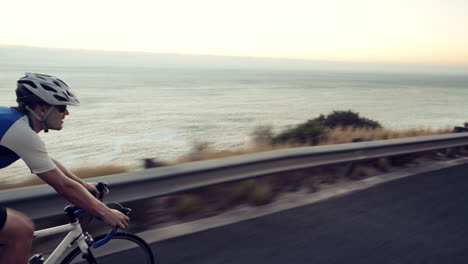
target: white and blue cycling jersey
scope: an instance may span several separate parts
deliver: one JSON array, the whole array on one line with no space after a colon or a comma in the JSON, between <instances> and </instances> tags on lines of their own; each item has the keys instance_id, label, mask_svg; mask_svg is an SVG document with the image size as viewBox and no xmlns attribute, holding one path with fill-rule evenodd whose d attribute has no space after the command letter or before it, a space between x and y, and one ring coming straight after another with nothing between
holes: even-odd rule
<instances>
[{"instance_id":1,"label":"white and blue cycling jersey","mask_svg":"<svg viewBox=\"0 0 468 264\"><path fill-rule=\"evenodd\" d=\"M21 158L28 166L31 170L31 172L36 174L50 171L56 167L54 163L49 156L44 143L33 129L33 124L27 115L13 108L4 107L0 107L0 169L10 165Z\"/></svg>"}]
</instances>

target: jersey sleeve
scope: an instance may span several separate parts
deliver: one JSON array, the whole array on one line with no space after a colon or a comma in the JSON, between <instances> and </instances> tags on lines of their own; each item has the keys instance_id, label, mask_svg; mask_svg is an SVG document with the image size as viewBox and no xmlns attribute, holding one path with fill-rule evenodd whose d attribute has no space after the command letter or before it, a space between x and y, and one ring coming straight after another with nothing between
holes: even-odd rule
<instances>
[{"instance_id":1,"label":"jersey sleeve","mask_svg":"<svg viewBox=\"0 0 468 264\"><path fill-rule=\"evenodd\" d=\"M27 117L19 119L15 124L14 123L5 134L1 141L1 145L7 147L21 157L30 169L32 173L36 174L46 172L54 169L56 166L48 154L44 143L37 134L36 132L29 127Z\"/></svg>"}]
</instances>

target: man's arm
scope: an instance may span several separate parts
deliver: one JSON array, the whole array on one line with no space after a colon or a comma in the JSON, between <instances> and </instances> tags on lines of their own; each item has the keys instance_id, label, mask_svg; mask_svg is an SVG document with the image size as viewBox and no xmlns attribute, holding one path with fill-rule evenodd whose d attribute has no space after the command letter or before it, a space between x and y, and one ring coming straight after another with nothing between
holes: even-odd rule
<instances>
[{"instance_id":1,"label":"man's arm","mask_svg":"<svg viewBox=\"0 0 468 264\"><path fill-rule=\"evenodd\" d=\"M52 187L69 202L88 211L93 214L101 216L104 221L109 224L123 229L127 227L129 222L129 218L118 211L110 209L104 204L98 200L80 183L68 177L59 169L57 168L47 172L37 174L40 178Z\"/></svg>"},{"instance_id":2,"label":"man's arm","mask_svg":"<svg viewBox=\"0 0 468 264\"><path fill-rule=\"evenodd\" d=\"M96 196L98 195L98 191L96 188L96 184L91 184L84 181L80 178L75 175L61 164L61 163L54 159L52 159L52 160L60 171L66 176L71 179L77 182L83 186L90 192L94 195Z\"/></svg>"}]
</instances>

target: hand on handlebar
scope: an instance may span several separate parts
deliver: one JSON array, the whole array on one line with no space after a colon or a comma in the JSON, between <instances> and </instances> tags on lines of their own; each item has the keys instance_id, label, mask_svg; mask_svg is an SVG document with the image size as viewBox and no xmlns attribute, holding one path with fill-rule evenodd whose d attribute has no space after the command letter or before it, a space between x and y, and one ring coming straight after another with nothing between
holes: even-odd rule
<instances>
[{"instance_id":1,"label":"hand on handlebar","mask_svg":"<svg viewBox=\"0 0 468 264\"><path fill-rule=\"evenodd\" d=\"M102 220L106 223L110 225L114 228L124 229L128 227L130 220L131 219L126 215L130 213L131 209L127 208L123 208L120 204L116 203L112 203L116 209L112 209L112 205L106 214L102 216ZM103 197L109 192L108 184L101 182L94 186L98 192L98 199L102 201ZM112 204L108 204L108 206L110 205Z\"/></svg>"},{"instance_id":2,"label":"hand on handlebar","mask_svg":"<svg viewBox=\"0 0 468 264\"><path fill-rule=\"evenodd\" d=\"M109 209L109 213L103 216L102 215L102 220L106 223L110 225L115 228L116 227L122 229L124 229L128 227L130 221L129 217L125 215L119 211L114 209Z\"/></svg>"},{"instance_id":3,"label":"hand on handlebar","mask_svg":"<svg viewBox=\"0 0 468 264\"><path fill-rule=\"evenodd\" d=\"M92 182L94 183L88 183L86 182L82 185L95 197L99 197L97 196L101 193L100 192L97 188L97 185L99 184Z\"/></svg>"}]
</instances>

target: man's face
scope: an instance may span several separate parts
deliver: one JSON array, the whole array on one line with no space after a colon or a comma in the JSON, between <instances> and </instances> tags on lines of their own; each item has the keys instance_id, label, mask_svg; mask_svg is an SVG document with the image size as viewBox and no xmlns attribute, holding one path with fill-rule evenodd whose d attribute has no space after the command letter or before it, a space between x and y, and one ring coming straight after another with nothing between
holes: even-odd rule
<instances>
[{"instance_id":1,"label":"man's face","mask_svg":"<svg viewBox=\"0 0 468 264\"><path fill-rule=\"evenodd\" d=\"M64 106L53 106L54 109L51 112L46 120L48 128L54 130L61 130L63 127L64 119L66 115L69 115L68 109Z\"/></svg>"}]
</instances>

